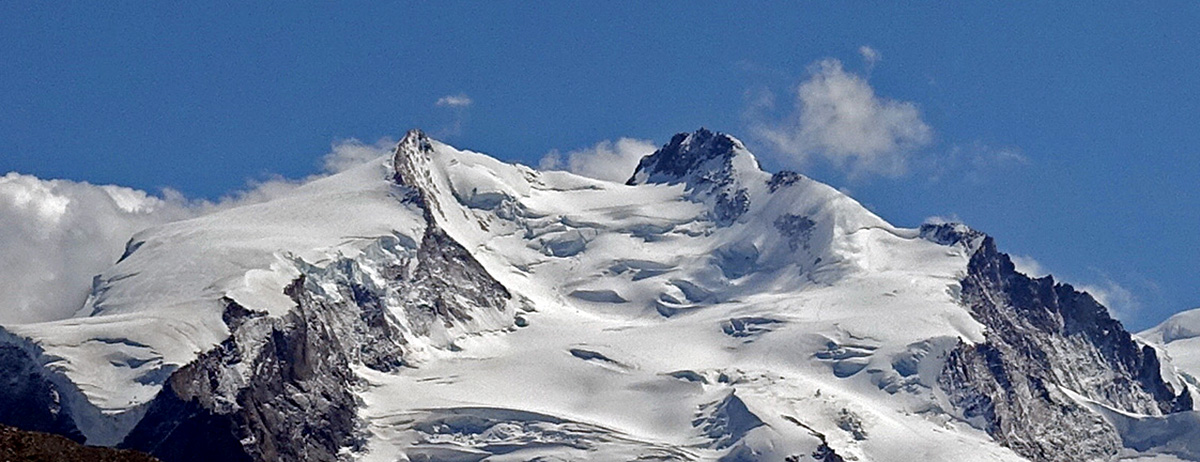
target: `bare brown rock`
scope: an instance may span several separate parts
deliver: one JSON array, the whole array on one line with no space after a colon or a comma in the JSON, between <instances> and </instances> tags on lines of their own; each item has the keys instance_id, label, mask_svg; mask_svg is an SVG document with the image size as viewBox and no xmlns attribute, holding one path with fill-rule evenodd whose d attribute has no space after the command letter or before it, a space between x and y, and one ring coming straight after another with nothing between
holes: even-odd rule
<instances>
[{"instance_id":1,"label":"bare brown rock","mask_svg":"<svg viewBox=\"0 0 1200 462\"><path fill-rule=\"evenodd\" d=\"M0 425L0 462L76 462L157 462L158 460L146 454L134 451L82 445L64 437L45 433L20 430L9 426Z\"/></svg>"}]
</instances>

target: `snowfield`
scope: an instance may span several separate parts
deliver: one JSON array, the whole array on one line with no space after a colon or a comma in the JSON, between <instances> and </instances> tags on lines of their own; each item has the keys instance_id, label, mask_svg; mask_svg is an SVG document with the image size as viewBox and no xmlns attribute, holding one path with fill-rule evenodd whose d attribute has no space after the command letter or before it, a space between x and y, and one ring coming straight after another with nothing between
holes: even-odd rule
<instances>
[{"instance_id":1,"label":"snowfield","mask_svg":"<svg viewBox=\"0 0 1200 462\"><path fill-rule=\"evenodd\" d=\"M330 295L350 281L383 293L387 268L404 267L434 224L463 247L512 295L503 309L418 325L401 298L380 298L404 334L404 366L388 370L353 364L364 445L344 448L342 457L363 461L706 460L1012 461L1027 459L994 441L975 418L956 409L938 383L949 349L985 342L987 329L962 305L961 284L978 241L944 245L925 238L919 230L894 227L839 191L801 175L764 173L739 140L702 131L673 140L682 158L645 160L627 184L510 164L409 133L397 153L301 187L281 198L148 229L133 236L123 258L96 278L91 296L72 319L5 327L10 344L22 336L63 387L76 423L91 444L116 445L134 428L172 373L225 342L232 332L225 312L230 301L268 317L284 316L296 307L284 289L303 274ZM1101 414L1120 431L1130 460L1200 460L1196 411L1160 416L1128 414L1075 394L1071 398ZM1168 351L1164 379L1200 389L1200 315L1190 311L1140 336ZM406 172L407 186L397 184L397 171ZM722 148L728 156L703 157Z\"/></svg>"}]
</instances>

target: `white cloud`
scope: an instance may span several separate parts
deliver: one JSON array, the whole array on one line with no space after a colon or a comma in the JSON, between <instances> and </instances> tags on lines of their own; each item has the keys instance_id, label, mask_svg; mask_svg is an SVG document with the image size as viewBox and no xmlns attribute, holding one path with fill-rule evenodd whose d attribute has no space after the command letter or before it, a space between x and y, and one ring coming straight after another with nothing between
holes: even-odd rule
<instances>
[{"instance_id":1,"label":"white cloud","mask_svg":"<svg viewBox=\"0 0 1200 462\"><path fill-rule=\"evenodd\" d=\"M1092 295L1098 302L1107 307L1112 316L1120 320L1125 321L1133 319L1135 314L1141 310L1142 306L1140 300L1128 289L1104 275L1099 282L1088 284L1081 284L1076 286L1077 290L1084 291Z\"/></svg>"},{"instance_id":2,"label":"white cloud","mask_svg":"<svg viewBox=\"0 0 1200 462\"><path fill-rule=\"evenodd\" d=\"M539 170L565 170L587 177L609 181L624 182L631 176L641 158L654 152L657 148L651 141L626 138L621 138L616 141L603 141L589 148L570 152L563 156L557 150L547 153L539 163Z\"/></svg>"},{"instance_id":3,"label":"white cloud","mask_svg":"<svg viewBox=\"0 0 1200 462\"><path fill-rule=\"evenodd\" d=\"M453 107L457 108L462 107L468 107L473 104L473 100L464 93L458 93L460 94L443 96L436 101L435 105L441 107Z\"/></svg>"},{"instance_id":4,"label":"white cloud","mask_svg":"<svg viewBox=\"0 0 1200 462\"><path fill-rule=\"evenodd\" d=\"M937 215L927 217L923 222L923 224L930 225L957 224L963 223L963 220L955 214L951 214L947 216Z\"/></svg>"},{"instance_id":5,"label":"white cloud","mask_svg":"<svg viewBox=\"0 0 1200 462\"><path fill-rule=\"evenodd\" d=\"M277 177L249 184L247 189L233 193L217 201L189 200L177 191L166 189L158 197L141 190L111 185L96 185L66 180L46 180L13 172L0 177L0 295L0 325L61 319L73 315L82 305L91 287L92 278L118 260L129 238L138 231L153 226L278 197L309 181L388 154L394 141L386 138L371 145L352 140L336 142L323 160L325 173L298 180Z\"/></svg>"},{"instance_id":6,"label":"white cloud","mask_svg":"<svg viewBox=\"0 0 1200 462\"><path fill-rule=\"evenodd\" d=\"M540 170L562 170L564 166L562 160L562 156L558 150L552 150L543 156L539 161L537 168Z\"/></svg>"},{"instance_id":7,"label":"white cloud","mask_svg":"<svg viewBox=\"0 0 1200 462\"><path fill-rule=\"evenodd\" d=\"M1023 255L1010 254L1010 258L1016 269L1019 272L1033 278L1040 278L1050 274L1038 261L1031 257Z\"/></svg>"},{"instance_id":8,"label":"white cloud","mask_svg":"<svg viewBox=\"0 0 1200 462\"><path fill-rule=\"evenodd\" d=\"M869 46L864 45L859 48L859 52L867 68L868 72L870 72L882 58L881 52Z\"/></svg>"},{"instance_id":9,"label":"white cloud","mask_svg":"<svg viewBox=\"0 0 1200 462\"><path fill-rule=\"evenodd\" d=\"M0 178L0 260L0 294L4 294L0 307L0 324L58 319L69 316L82 305L89 291L92 277L116 260L130 236L145 227L194 216L195 209L185 204L154 197L142 191L114 186L100 186L63 180L42 180L32 176L10 173Z\"/></svg>"},{"instance_id":10,"label":"white cloud","mask_svg":"<svg viewBox=\"0 0 1200 462\"><path fill-rule=\"evenodd\" d=\"M928 179L934 183L946 180L960 180L972 183L982 183L993 177L999 172L1012 170L1033 163L1017 146L995 147L979 141L969 143L952 145L942 153L928 156L920 160L920 170L928 174Z\"/></svg>"},{"instance_id":11,"label":"white cloud","mask_svg":"<svg viewBox=\"0 0 1200 462\"><path fill-rule=\"evenodd\" d=\"M432 133L436 137L443 138L456 136L462 134L470 108L474 101L464 93L460 93L456 95L448 95L440 98L435 102L435 106L449 109L449 118L445 126Z\"/></svg>"},{"instance_id":12,"label":"white cloud","mask_svg":"<svg viewBox=\"0 0 1200 462\"><path fill-rule=\"evenodd\" d=\"M819 158L853 175L878 174L888 176L898 176L906 171L908 159L912 152L929 144L932 139L932 130L923 120L915 104L878 97L864 77L847 72L839 60L827 59L810 66L810 77L797 88L794 111L780 122L755 122L754 133L797 164L804 164Z\"/></svg>"},{"instance_id":13,"label":"white cloud","mask_svg":"<svg viewBox=\"0 0 1200 462\"><path fill-rule=\"evenodd\" d=\"M353 138L336 142L331 145L331 151L322 158L322 165L325 172L330 173L337 173L386 155L390 155L398 141L390 137L384 137L372 144L367 144Z\"/></svg>"}]
</instances>

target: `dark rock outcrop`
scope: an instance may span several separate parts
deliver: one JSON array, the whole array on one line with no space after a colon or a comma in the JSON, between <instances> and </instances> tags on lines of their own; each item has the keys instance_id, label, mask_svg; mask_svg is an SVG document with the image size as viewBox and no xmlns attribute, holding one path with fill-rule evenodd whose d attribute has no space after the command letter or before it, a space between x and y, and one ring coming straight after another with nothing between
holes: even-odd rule
<instances>
[{"instance_id":1,"label":"dark rock outcrop","mask_svg":"<svg viewBox=\"0 0 1200 462\"><path fill-rule=\"evenodd\" d=\"M294 310L282 318L262 317L242 320L238 329L216 349L206 353L174 374L151 404L143 419L126 438L122 446L147 451L167 461L218 460L240 461L293 460L336 460L341 447L358 447L356 404L352 389L357 380L352 373L344 339L336 335L345 314L326 311L306 300L303 276L289 287L289 293L298 304Z\"/></svg>"},{"instance_id":2,"label":"dark rock outcrop","mask_svg":"<svg viewBox=\"0 0 1200 462\"><path fill-rule=\"evenodd\" d=\"M781 189L794 184L804 178L802 175L796 172L784 170L773 174L767 183L769 190L773 193Z\"/></svg>"},{"instance_id":3,"label":"dark rock outcrop","mask_svg":"<svg viewBox=\"0 0 1200 462\"><path fill-rule=\"evenodd\" d=\"M999 442L1034 461L1085 460L1111 457L1120 449L1120 436L1102 417L1073 400L1068 391L1126 412L1159 415L1193 408L1187 389L1177 393L1160 375L1158 356L1153 348L1140 345L1092 296L1047 277L1034 279L1018 272L1008 256L998 251L992 238L961 225L944 224L923 226L921 234L928 239L948 245L962 244L972 252L967 275L961 282L961 300L975 318L986 327L986 343L972 345L960 342L948 355L938 384L965 419L989 432Z\"/></svg>"},{"instance_id":4,"label":"dark rock outcrop","mask_svg":"<svg viewBox=\"0 0 1200 462\"><path fill-rule=\"evenodd\" d=\"M404 366L410 339L486 316L505 313L511 295L473 256L438 225L437 190L427 168L433 154L432 142L420 131L412 131L398 144L392 170L401 201L421 207L427 224L420 244L400 235L381 237L357 258L341 258L321 268L296 261L303 274L284 290L296 306L284 316L274 317L252 311L227 298L224 320L232 334L220 346L175 372L121 446L147 451L169 462L218 460L243 461L329 461L343 459L364 446L364 430L357 416L358 402L354 390L363 385L351 367L358 365L387 372Z\"/></svg>"},{"instance_id":5,"label":"dark rock outcrop","mask_svg":"<svg viewBox=\"0 0 1200 462\"><path fill-rule=\"evenodd\" d=\"M749 194L747 189L737 182L734 173L734 158L744 148L739 141L727 135L702 128L693 133L681 133L674 135L668 143L658 150L642 159L627 184L632 185L652 183L671 184L686 184L686 190L691 192L693 198L700 200L712 200L712 220L723 226L730 225L749 210Z\"/></svg>"},{"instance_id":6,"label":"dark rock outcrop","mask_svg":"<svg viewBox=\"0 0 1200 462\"><path fill-rule=\"evenodd\" d=\"M83 442L84 438L66 408L62 392L49 376L50 372L45 369L38 359L40 355L34 346L0 328L0 339L7 340L0 344L0 386L4 391L0 395L0 423L27 430L62 435L76 442Z\"/></svg>"},{"instance_id":7,"label":"dark rock outcrop","mask_svg":"<svg viewBox=\"0 0 1200 462\"><path fill-rule=\"evenodd\" d=\"M31 431L27 431L0 424L0 461L55 462L154 462L158 460L146 454L134 451L81 445L77 442L60 435Z\"/></svg>"},{"instance_id":8,"label":"dark rock outcrop","mask_svg":"<svg viewBox=\"0 0 1200 462\"><path fill-rule=\"evenodd\" d=\"M451 326L485 310L503 312L511 295L464 248L433 224L414 253L395 238L383 238L359 259L342 259L322 268L311 268L285 290L297 306L283 317L264 316L226 298L225 321L233 331L230 339L173 374L160 394L152 401L144 418L126 438L121 446L146 451L169 462L215 460L271 461L276 460L319 461L339 460L348 452L361 450L364 440L354 390L362 384L351 368L355 364L386 372L403 366L408 337L425 335L437 325ZM374 265L374 271L387 277L386 285L376 286L365 275L362 265ZM389 302L401 305L406 319L400 321L388 307ZM328 293L330 287L337 287L337 293Z\"/></svg>"}]
</instances>

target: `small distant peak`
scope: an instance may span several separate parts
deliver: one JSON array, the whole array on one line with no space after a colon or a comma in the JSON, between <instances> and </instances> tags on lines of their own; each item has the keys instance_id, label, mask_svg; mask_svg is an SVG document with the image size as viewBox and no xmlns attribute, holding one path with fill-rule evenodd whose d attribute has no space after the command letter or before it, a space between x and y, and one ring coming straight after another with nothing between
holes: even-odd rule
<instances>
[{"instance_id":1,"label":"small distant peak","mask_svg":"<svg viewBox=\"0 0 1200 462\"><path fill-rule=\"evenodd\" d=\"M398 142L394 151L392 163L393 179L400 184L410 186L416 186L422 176L421 172L425 170L434 152L432 139L419 129L412 129Z\"/></svg>"},{"instance_id":2,"label":"small distant peak","mask_svg":"<svg viewBox=\"0 0 1200 462\"><path fill-rule=\"evenodd\" d=\"M711 202L713 219L719 226L726 226L735 222L749 210L749 191L742 182L747 178L760 174L765 175L752 154L747 151L743 143L731 136L701 128L694 133L678 133L665 145L653 153L641 159L632 177L627 181L627 185L656 184L685 184L685 189L693 198Z\"/></svg>"},{"instance_id":3,"label":"small distant peak","mask_svg":"<svg viewBox=\"0 0 1200 462\"><path fill-rule=\"evenodd\" d=\"M973 229L963 223L950 221L934 218L921 226L919 230L920 236L924 239L938 244L950 246L962 244L972 254L982 247L995 245L986 233Z\"/></svg>"},{"instance_id":4,"label":"small distant peak","mask_svg":"<svg viewBox=\"0 0 1200 462\"><path fill-rule=\"evenodd\" d=\"M691 183L695 178L710 177L715 173L731 173L733 158L740 153L750 156L741 141L731 136L701 128L692 133L678 133L663 147L642 159L627 184L632 185L650 183Z\"/></svg>"},{"instance_id":5,"label":"small distant peak","mask_svg":"<svg viewBox=\"0 0 1200 462\"><path fill-rule=\"evenodd\" d=\"M428 152L432 150L432 140L422 130L414 128L408 131L398 144L397 151L404 150L410 152Z\"/></svg>"}]
</instances>

